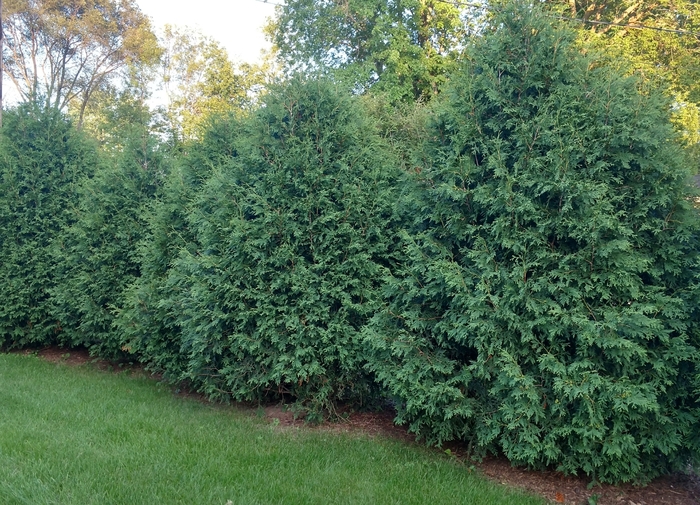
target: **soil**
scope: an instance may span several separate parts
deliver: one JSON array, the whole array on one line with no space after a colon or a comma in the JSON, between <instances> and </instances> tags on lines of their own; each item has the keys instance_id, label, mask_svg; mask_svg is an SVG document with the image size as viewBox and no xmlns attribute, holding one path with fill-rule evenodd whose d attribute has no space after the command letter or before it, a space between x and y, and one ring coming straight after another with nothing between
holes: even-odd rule
<instances>
[{"instance_id":1,"label":"soil","mask_svg":"<svg viewBox=\"0 0 700 505\"><path fill-rule=\"evenodd\" d=\"M644 486L626 485L616 486L599 484L589 489L589 481L584 477L567 476L555 471L531 471L513 467L504 457L489 457L480 462L468 462L465 457L466 449L459 445L450 445L448 453L463 463L468 471L476 471L491 480L512 487L522 489L541 496L553 503L580 505L700 505L700 477L689 469L688 474L674 474L657 479ZM282 405L268 405L263 408L264 417L273 425L281 429L296 427L306 429L390 437L417 444L414 436L403 427L393 424L394 413L390 411L372 412L346 412L340 421L310 425ZM146 375L161 379L146 371L139 364L127 363L117 364L91 357L86 350L78 349L67 350L54 347L20 352L27 354L35 354L48 361L76 366L88 364L104 371L128 371L133 374ZM206 402L204 397L181 387L173 390L174 394ZM240 406L256 414L260 415L260 407Z\"/></svg>"}]
</instances>

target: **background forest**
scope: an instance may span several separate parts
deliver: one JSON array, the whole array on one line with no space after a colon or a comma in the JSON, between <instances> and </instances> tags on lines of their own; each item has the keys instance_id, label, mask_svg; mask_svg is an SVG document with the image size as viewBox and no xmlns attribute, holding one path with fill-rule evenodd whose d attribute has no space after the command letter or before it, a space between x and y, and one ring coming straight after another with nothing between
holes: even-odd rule
<instances>
[{"instance_id":1,"label":"background forest","mask_svg":"<svg viewBox=\"0 0 700 505\"><path fill-rule=\"evenodd\" d=\"M502 452L513 464L584 474L599 482L645 482L658 475L700 467L700 222L692 179L700 164L700 14L696 2L466 2L442 0L288 0L266 27L275 53L261 64L233 64L217 41L175 26L156 37L147 18L131 0L3 0L3 75L20 93L21 102L3 110L0 149L0 348L48 346L87 347L96 357L139 362L218 401L289 401L311 420L337 415L337 406L396 409L396 420L432 444L463 440L475 456ZM155 83L167 94L167 106L152 109L147 101Z\"/></svg>"}]
</instances>

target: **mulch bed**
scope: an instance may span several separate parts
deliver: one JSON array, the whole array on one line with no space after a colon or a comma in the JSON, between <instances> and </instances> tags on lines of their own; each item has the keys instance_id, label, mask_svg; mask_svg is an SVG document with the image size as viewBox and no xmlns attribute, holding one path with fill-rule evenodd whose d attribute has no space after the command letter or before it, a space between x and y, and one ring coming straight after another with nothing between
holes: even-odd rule
<instances>
[{"instance_id":1,"label":"mulch bed","mask_svg":"<svg viewBox=\"0 0 700 505\"><path fill-rule=\"evenodd\" d=\"M700 505L700 476L693 474L675 474L657 479L645 486L624 485L620 486L598 485L589 489L589 481L584 477L567 476L555 471L531 471L513 467L504 457L490 457L478 463L465 462L465 471L476 471L495 482L525 490L544 497L553 503L560 503L572 505L663 505ZM272 424L282 429L292 427L390 437L400 439L410 443L419 443L406 429L393 423L394 414L390 411L374 412L351 412L343 421L323 423L319 425L309 425L281 405L263 406L264 417ZM128 371L135 374L151 375L138 364L128 363L115 364L91 357L87 351L82 349L67 350L52 347L33 350L23 350L22 354L34 354L51 362L75 366L88 364L104 371ZM449 453L463 462L466 454L465 447L458 445L449 445ZM174 394L193 398L199 401L207 401L200 395L180 387ZM244 407L260 414L259 407Z\"/></svg>"}]
</instances>

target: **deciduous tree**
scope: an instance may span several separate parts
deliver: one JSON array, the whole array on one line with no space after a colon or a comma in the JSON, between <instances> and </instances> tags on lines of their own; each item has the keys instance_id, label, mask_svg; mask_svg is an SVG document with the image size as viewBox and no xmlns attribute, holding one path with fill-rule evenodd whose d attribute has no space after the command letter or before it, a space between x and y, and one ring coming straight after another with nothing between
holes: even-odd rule
<instances>
[{"instance_id":1,"label":"deciduous tree","mask_svg":"<svg viewBox=\"0 0 700 505\"><path fill-rule=\"evenodd\" d=\"M434 95L442 84L458 53L465 30L460 7L455 3L432 0L291 0L278 9L277 16L267 28L270 37L277 49L282 60L292 69L321 68L341 70L340 75L361 90L374 86L383 91L393 100L408 100L427 99Z\"/></svg>"},{"instance_id":2,"label":"deciduous tree","mask_svg":"<svg viewBox=\"0 0 700 505\"><path fill-rule=\"evenodd\" d=\"M245 63L235 64L230 60L226 51L217 41L196 32L167 25L162 38L164 50L161 66L163 85L169 100L168 113L173 131L184 139L190 139L202 134L206 123L214 116L249 110L255 100L256 94L264 85L269 68L264 65L253 65Z\"/></svg>"},{"instance_id":3,"label":"deciduous tree","mask_svg":"<svg viewBox=\"0 0 700 505\"><path fill-rule=\"evenodd\" d=\"M160 50L147 18L132 0L5 0L5 37L7 50L4 55L5 70L25 101L42 101L48 106L64 111L70 103L75 103L78 111L78 126L82 120L85 108L96 90L110 86L122 70L135 62L153 64L158 60Z\"/></svg>"}]
</instances>

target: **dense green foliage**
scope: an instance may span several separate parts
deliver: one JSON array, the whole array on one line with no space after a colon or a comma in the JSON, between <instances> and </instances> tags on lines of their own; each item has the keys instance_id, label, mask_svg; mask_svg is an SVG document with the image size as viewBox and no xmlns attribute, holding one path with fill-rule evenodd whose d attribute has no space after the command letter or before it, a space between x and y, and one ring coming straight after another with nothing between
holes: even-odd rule
<instances>
[{"instance_id":1,"label":"dense green foliage","mask_svg":"<svg viewBox=\"0 0 700 505\"><path fill-rule=\"evenodd\" d=\"M146 236L137 248L140 256L141 274L128 289L123 310L118 318L119 331L126 336L128 350L140 355L145 362L171 380L181 380L186 370L186 356L181 354L178 315L169 311L167 301L171 296L171 287L167 285L171 268L181 251L187 250L196 254L197 248L195 231L188 222L187 217L202 186L211 175L214 169L228 163L237 153L236 140L240 132L239 123L232 117L216 119L207 129L201 142L190 144L185 150L185 155L178 157L173 168L166 176L160 198L152 202L146 212L147 229Z\"/></svg>"},{"instance_id":2,"label":"dense green foliage","mask_svg":"<svg viewBox=\"0 0 700 505\"><path fill-rule=\"evenodd\" d=\"M589 0L547 0L556 15L581 20L571 26L578 29L580 38L588 44L603 50L606 54L624 59L632 72L646 80L650 80L663 87L674 102L674 111L672 118L685 143L690 149L695 165L693 171L700 172L700 73L698 56L700 41L697 35L700 25L700 12L695 1L678 0L671 3L648 0L611 0L607 1Z\"/></svg>"},{"instance_id":3,"label":"dense green foliage","mask_svg":"<svg viewBox=\"0 0 700 505\"><path fill-rule=\"evenodd\" d=\"M313 408L331 408L336 400L362 400L375 388L363 369L365 353L358 333L379 304L381 284L392 259L391 215L398 175L371 124L363 116L357 102L343 96L329 82L295 80L269 93L262 107L239 136L237 155L216 170L204 186L188 219L197 236L197 251L184 250L169 278L170 312L176 316L182 332L182 351L188 358L187 376L208 394L250 400L272 395L288 395Z\"/></svg>"},{"instance_id":4,"label":"dense green foliage","mask_svg":"<svg viewBox=\"0 0 700 505\"><path fill-rule=\"evenodd\" d=\"M393 287L390 308L378 318L368 340L378 352L372 368L399 402L399 419L434 443L463 438L482 450L502 450L513 463L537 467L553 465L568 473L582 472L600 481L642 480L698 462L697 432L700 410L694 376L700 367L697 288L699 215L693 207L685 162L669 128L668 105L653 92L640 93L635 82L578 54L570 32L553 28L544 17L518 5L500 12L452 82L432 128L434 164L421 174L422 193L415 205L416 224L406 242L412 257Z\"/></svg>"},{"instance_id":5,"label":"dense green foliage","mask_svg":"<svg viewBox=\"0 0 700 505\"><path fill-rule=\"evenodd\" d=\"M371 25L374 38L355 60L324 61L337 53L320 39L291 41L288 55L348 71L330 78L294 77L274 86L245 115L222 106L197 119L197 134L166 147L140 94L104 95L101 108L88 111L85 126L100 142L90 142L59 113L38 105L24 105L6 114L0 149L0 347L53 344L88 347L96 355L140 360L172 381L185 381L214 399L255 401L290 400L313 415L334 411L339 401L366 406L391 398L401 422L433 444L462 439L478 454L501 451L515 464L584 473L597 481L643 481L700 461L700 222L686 158L670 122L673 104L618 63L583 50L574 32L554 27L551 16L532 6L495 4L478 37L453 43L448 60L463 51L462 60L438 99L422 103L445 79L447 66L428 70L429 46L440 41L438 13L455 22L455 10L431 2L351 2L345 7L307 0L291 3L276 22L298 24L305 10L329 9L348 23L326 36L350 41ZM423 26L429 40L401 72L383 60L402 41ZM356 78L374 65L377 79L370 94ZM352 93L338 83L351 75Z\"/></svg>"},{"instance_id":6,"label":"dense green foliage","mask_svg":"<svg viewBox=\"0 0 700 505\"><path fill-rule=\"evenodd\" d=\"M84 139L59 112L32 104L25 104L3 115L3 133L0 137L0 259L0 345L54 344L64 322L53 313L50 291L61 283L59 269L62 260L59 239L61 235L77 218L75 210L78 204L78 187L83 177L97 170L99 160L94 145Z\"/></svg>"},{"instance_id":7,"label":"dense green foliage","mask_svg":"<svg viewBox=\"0 0 700 505\"><path fill-rule=\"evenodd\" d=\"M81 184L78 205L75 210L76 222L62 233L60 253L62 259L59 269L62 282L51 291L56 316L63 322L63 330L57 339L63 344L71 346L83 345L90 348L93 353L106 357L115 358L130 350L123 332L114 326L115 315L125 304L125 289L141 275L141 260L137 246L145 236L147 227L147 206L154 201L160 184L167 172L167 164L159 142L146 130L148 114L142 115L141 120L123 128L118 144L121 148L115 149L95 174Z\"/></svg>"},{"instance_id":8,"label":"dense green foliage","mask_svg":"<svg viewBox=\"0 0 700 505\"><path fill-rule=\"evenodd\" d=\"M319 68L334 71L336 76L361 90L372 88L374 92L381 92L390 102L421 100L428 100L437 93L457 59L465 31L460 6L455 3L435 0L351 0L344 2L332 2L320 0L290 0L279 8L277 17L270 24L268 31L282 61L291 69Z\"/></svg>"}]
</instances>

